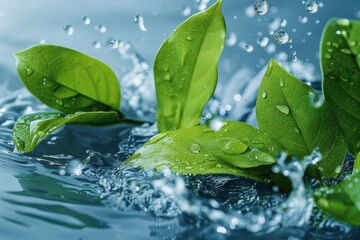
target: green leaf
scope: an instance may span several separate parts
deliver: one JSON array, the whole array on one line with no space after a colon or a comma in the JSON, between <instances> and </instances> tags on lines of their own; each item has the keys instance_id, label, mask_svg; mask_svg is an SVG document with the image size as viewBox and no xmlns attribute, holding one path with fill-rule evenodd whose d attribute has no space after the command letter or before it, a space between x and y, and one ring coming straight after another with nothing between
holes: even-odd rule
<instances>
[{"instance_id":1,"label":"green leaf","mask_svg":"<svg viewBox=\"0 0 360 240\"><path fill-rule=\"evenodd\" d=\"M325 177L336 177L341 169L342 163L347 150L345 137L334 112L331 107L317 92L307 85L297 79L284 70L273 60L271 60L260 87L257 100L256 112L259 128L279 141L290 155L301 157L308 155L315 149L318 148L322 155L323 159L316 166L311 168L308 172L309 175L316 178Z\"/></svg>"},{"instance_id":2,"label":"green leaf","mask_svg":"<svg viewBox=\"0 0 360 240\"><path fill-rule=\"evenodd\" d=\"M360 226L360 183L359 185L360 178L360 172L358 169L354 174L343 181L332 187L326 187L318 189L313 195L317 206L330 215L338 220L346 222L355 225Z\"/></svg>"},{"instance_id":3,"label":"green leaf","mask_svg":"<svg viewBox=\"0 0 360 240\"><path fill-rule=\"evenodd\" d=\"M118 113L113 111L107 112L78 112L74 114L69 114L65 116L59 113L52 112L36 113L25 115L19 118L16 123L13 129L13 139L16 147L18 151L23 152L29 152L33 150L40 142L52 133L60 128L64 125L68 123L84 123L99 124L112 123L117 121L119 117Z\"/></svg>"},{"instance_id":4,"label":"green leaf","mask_svg":"<svg viewBox=\"0 0 360 240\"><path fill-rule=\"evenodd\" d=\"M27 89L42 102L48 106L64 113L74 113L80 111L96 111L101 110L106 111L112 109L116 111L120 110L120 89L118 81L115 75L109 67L102 62L86 55L71 49L52 45L37 45L23 51L15 54L18 73Z\"/></svg>"},{"instance_id":5,"label":"green leaf","mask_svg":"<svg viewBox=\"0 0 360 240\"><path fill-rule=\"evenodd\" d=\"M269 168L263 169L258 167L268 166L275 163L275 154L280 151L283 151L283 147L274 139L261 132L255 128L245 123L232 121L224 122L224 126L220 131L215 132L207 126L198 126L161 133L153 137L130 158L126 163L135 167L140 167L146 169L151 169L162 170L169 167L173 172L192 174L229 174L248 177L260 181L266 181L260 175L265 172L269 172Z\"/></svg>"},{"instance_id":6,"label":"green leaf","mask_svg":"<svg viewBox=\"0 0 360 240\"><path fill-rule=\"evenodd\" d=\"M345 133L348 144L349 151L355 156L360 150L360 21L344 19L332 19L327 24L323 33L321 44L320 56L323 75L323 88L324 96L334 110Z\"/></svg>"},{"instance_id":7,"label":"green leaf","mask_svg":"<svg viewBox=\"0 0 360 240\"><path fill-rule=\"evenodd\" d=\"M355 160L353 170L354 173L356 170L360 170L360 152L359 152L356 157Z\"/></svg>"},{"instance_id":8,"label":"green leaf","mask_svg":"<svg viewBox=\"0 0 360 240\"><path fill-rule=\"evenodd\" d=\"M158 128L160 132L181 128L191 127L199 124L203 108L213 93L217 82L217 63L224 46L226 29L224 20L221 10L222 0L220 0L206 10L191 17L179 26L171 36L165 41L157 54L155 61L154 70L157 99L157 114Z\"/></svg>"}]
</instances>

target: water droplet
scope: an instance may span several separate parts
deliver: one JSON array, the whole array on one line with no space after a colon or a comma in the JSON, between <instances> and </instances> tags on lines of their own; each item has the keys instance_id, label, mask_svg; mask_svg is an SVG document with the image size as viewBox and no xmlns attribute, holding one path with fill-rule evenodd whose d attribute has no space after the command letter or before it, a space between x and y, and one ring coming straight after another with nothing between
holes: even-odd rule
<instances>
[{"instance_id":1,"label":"water droplet","mask_svg":"<svg viewBox=\"0 0 360 240\"><path fill-rule=\"evenodd\" d=\"M284 44L288 42L290 38L288 34L282 30L278 30L280 31L275 32L273 36L274 41L279 44Z\"/></svg>"},{"instance_id":2,"label":"water droplet","mask_svg":"<svg viewBox=\"0 0 360 240\"><path fill-rule=\"evenodd\" d=\"M341 18L343 19L338 19L336 22L339 26L344 27L349 27L350 25L350 20L345 18Z\"/></svg>"},{"instance_id":3,"label":"water droplet","mask_svg":"<svg viewBox=\"0 0 360 240\"><path fill-rule=\"evenodd\" d=\"M290 108L288 106L284 105L276 105L275 108L282 113L287 114L291 113L290 112Z\"/></svg>"},{"instance_id":4,"label":"water droplet","mask_svg":"<svg viewBox=\"0 0 360 240\"><path fill-rule=\"evenodd\" d=\"M185 168L186 170L190 170L194 168L191 166L186 166Z\"/></svg>"},{"instance_id":5,"label":"water droplet","mask_svg":"<svg viewBox=\"0 0 360 240\"><path fill-rule=\"evenodd\" d=\"M266 99L267 97L267 92L265 91L263 91L261 95L262 97L262 99Z\"/></svg>"},{"instance_id":6,"label":"water droplet","mask_svg":"<svg viewBox=\"0 0 360 240\"><path fill-rule=\"evenodd\" d=\"M135 24L136 24L141 31L147 31L147 28L145 27L144 18L140 15L136 15L134 19Z\"/></svg>"},{"instance_id":7,"label":"water droplet","mask_svg":"<svg viewBox=\"0 0 360 240\"><path fill-rule=\"evenodd\" d=\"M63 101L60 99L56 99L56 101L55 101L58 105L62 106L63 105Z\"/></svg>"},{"instance_id":8,"label":"water droplet","mask_svg":"<svg viewBox=\"0 0 360 240\"><path fill-rule=\"evenodd\" d=\"M308 19L307 16L299 16L298 18L299 22L303 24L307 23Z\"/></svg>"},{"instance_id":9,"label":"water droplet","mask_svg":"<svg viewBox=\"0 0 360 240\"><path fill-rule=\"evenodd\" d=\"M64 32L65 30L66 34L70 36L73 35L74 31L74 27L70 25L65 25L64 28Z\"/></svg>"},{"instance_id":10,"label":"water droplet","mask_svg":"<svg viewBox=\"0 0 360 240\"><path fill-rule=\"evenodd\" d=\"M33 70L31 68L27 67L25 68L26 74L27 76L31 76L33 74Z\"/></svg>"},{"instance_id":11,"label":"water droplet","mask_svg":"<svg viewBox=\"0 0 360 240\"><path fill-rule=\"evenodd\" d=\"M310 103L313 107L318 108L322 106L324 102L324 99L323 98L319 93L315 92L310 92L309 96L310 98Z\"/></svg>"},{"instance_id":12,"label":"water droplet","mask_svg":"<svg viewBox=\"0 0 360 240\"><path fill-rule=\"evenodd\" d=\"M294 127L294 131L299 134L300 134L300 129L298 127Z\"/></svg>"},{"instance_id":13,"label":"water droplet","mask_svg":"<svg viewBox=\"0 0 360 240\"><path fill-rule=\"evenodd\" d=\"M241 100L242 96L239 94L235 94L234 97L233 96L234 101L238 102Z\"/></svg>"},{"instance_id":14,"label":"water droplet","mask_svg":"<svg viewBox=\"0 0 360 240\"><path fill-rule=\"evenodd\" d=\"M117 49L119 47L120 41L115 39L111 39L108 43L108 45L110 48Z\"/></svg>"},{"instance_id":15,"label":"water droplet","mask_svg":"<svg viewBox=\"0 0 360 240\"><path fill-rule=\"evenodd\" d=\"M285 27L287 24L287 20L286 19L282 19L280 23L280 27Z\"/></svg>"},{"instance_id":16,"label":"water droplet","mask_svg":"<svg viewBox=\"0 0 360 240\"><path fill-rule=\"evenodd\" d=\"M322 198L321 197L318 201L318 203L321 207L326 208L330 207L329 206L329 203L326 199Z\"/></svg>"},{"instance_id":17,"label":"water droplet","mask_svg":"<svg viewBox=\"0 0 360 240\"><path fill-rule=\"evenodd\" d=\"M191 8L188 6L184 6L182 10L182 15L186 17L190 15L191 13Z\"/></svg>"},{"instance_id":18,"label":"water droplet","mask_svg":"<svg viewBox=\"0 0 360 240\"><path fill-rule=\"evenodd\" d=\"M347 55L351 55L352 53L350 49L341 49L340 51L343 53Z\"/></svg>"},{"instance_id":19,"label":"water droplet","mask_svg":"<svg viewBox=\"0 0 360 240\"><path fill-rule=\"evenodd\" d=\"M42 131L38 131L37 133L40 138L44 136L46 134Z\"/></svg>"},{"instance_id":20,"label":"water droplet","mask_svg":"<svg viewBox=\"0 0 360 240\"><path fill-rule=\"evenodd\" d=\"M44 77L42 85L43 83L44 87L47 83L47 78L46 80Z\"/></svg>"},{"instance_id":21,"label":"water droplet","mask_svg":"<svg viewBox=\"0 0 360 240\"><path fill-rule=\"evenodd\" d=\"M324 56L326 59L331 59L332 57L330 53L325 53Z\"/></svg>"},{"instance_id":22,"label":"water droplet","mask_svg":"<svg viewBox=\"0 0 360 240\"><path fill-rule=\"evenodd\" d=\"M261 47L266 47L269 41L269 38L264 36L260 36L257 40L257 44Z\"/></svg>"},{"instance_id":23,"label":"water droplet","mask_svg":"<svg viewBox=\"0 0 360 240\"><path fill-rule=\"evenodd\" d=\"M195 2L195 6L198 11L204 11L207 7L208 2L209 4L209 0L196 0Z\"/></svg>"},{"instance_id":24,"label":"water droplet","mask_svg":"<svg viewBox=\"0 0 360 240\"><path fill-rule=\"evenodd\" d=\"M188 41L192 41L194 39L190 36L187 36L186 39Z\"/></svg>"},{"instance_id":25,"label":"water droplet","mask_svg":"<svg viewBox=\"0 0 360 240\"><path fill-rule=\"evenodd\" d=\"M215 119L210 120L209 125L209 127L215 131L219 131L224 125L224 122L217 118L213 118Z\"/></svg>"},{"instance_id":26,"label":"water droplet","mask_svg":"<svg viewBox=\"0 0 360 240\"><path fill-rule=\"evenodd\" d=\"M91 23L91 19L89 17L85 16L82 17L83 22L85 25L89 25Z\"/></svg>"},{"instance_id":27,"label":"water droplet","mask_svg":"<svg viewBox=\"0 0 360 240\"><path fill-rule=\"evenodd\" d=\"M305 5L305 8L307 12L312 13L316 13L318 10L318 2L317 4L316 0L308 0Z\"/></svg>"},{"instance_id":28,"label":"water droplet","mask_svg":"<svg viewBox=\"0 0 360 240\"><path fill-rule=\"evenodd\" d=\"M244 51L248 53L252 52L254 48L253 47L253 46L244 42L241 42L239 45Z\"/></svg>"},{"instance_id":29,"label":"water droplet","mask_svg":"<svg viewBox=\"0 0 360 240\"><path fill-rule=\"evenodd\" d=\"M105 25L101 24L99 25L95 25L95 29L99 31L101 33L106 33L107 29L107 27Z\"/></svg>"},{"instance_id":30,"label":"water droplet","mask_svg":"<svg viewBox=\"0 0 360 240\"><path fill-rule=\"evenodd\" d=\"M159 141L168 135L167 133L161 133L159 134L158 134L154 136L151 138L150 137L149 144L153 144Z\"/></svg>"},{"instance_id":31,"label":"water droplet","mask_svg":"<svg viewBox=\"0 0 360 240\"><path fill-rule=\"evenodd\" d=\"M268 65L267 69L265 73L265 76L268 77L271 75L273 68L273 64L271 60Z\"/></svg>"},{"instance_id":32,"label":"water droplet","mask_svg":"<svg viewBox=\"0 0 360 240\"><path fill-rule=\"evenodd\" d=\"M244 144L242 141L238 140L234 140L227 143L221 150L224 154L230 155L234 155L243 153L248 149L248 145Z\"/></svg>"},{"instance_id":33,"label":"water droplet","mask_svg":"<svg viewBox=\"0 0 360 240\"><path fill-rule=\"evenodd\" d=\"M342 165L338 165L335 170L335 173L339 174L340 173L342 169Z\"/></svg>"},{"instance_id":34,"label":"water droplet","mask_svg":"<svg viewBox=\"0 0 360 240\"><path fill-rule=\"evenodd\" d=\"M171 81L172 79L172 78L170 74L166 74L163 76L163 80L167 81Z\"/></svg>"},{"instance_id":35,"label":"water droplet","mask_svg":"<svg viewBox=\"0 0 360 240\"><path fill-rule=\"evenodd\" d=\"M21 117L18 121L18 124L24 124L25 122L26 121L22 118Z\"/></svg>"},{"instance_id":36,"label":"water droplet","mask_svg":"<svg viewBox=\"0 0 360 240\"><path fill-rule=\"evenodd\" d=\"M269 4L268 4L267 0L256 0L255 4L254 5L254 9L258 14L259 15L261 16L266 14L267 13L269 8Z\"/></svg>"},{"instance_id":37,"label":"water droplet","mask_svg":"<svg viewBox=\"0 0 360 240\"><path fill-rule=\"evenodd\" d=\"M226 45L229 46L233 46L235 45L237 40L237 36L236 33L232 32L231 32L227 34L226 35Z\"/></svg>"},{"instance_id":38,"label":"water droplet","mask_svg":"<svg viewBox=\"0 0 360 240\"><path fill-rule=\"evenodd\" d=\"M224 167L220 164L216 164L217 169L218 168L221 168Z\"/></svg>"},{"instance_id":39,"label":"water droplet","mask_svg":"<svg viewBox=\"0 0 360 240\"><path fill-rule=\"evenodd\" d=\"M207 170L203 167L199 167L200 172L201 171L204 171Z\"/></svg>"},{"instance_id":40,"label":"water droplet","mask_svg":"<svg viewBox=\"0 0 360 240\"><path fill-rule=\"evenodd\" d=\"M93 47L97 49L101 48L101 44L100 41L94 41L93 43Z\"/></svg>"},{"instance_id":41,"label":"water droplet","mask_svg":"<svg viewBox=\"0 0 360 240\"><path fill-rule=\"evenodd\" d=\"M190 151L195 154L199 154L200 152L200 145L198 144L192 144L190 148Z\"/></svg>"},{"instance_id":42,"label":"water droplet","mask_svg":"<svg viewBox=\"0 0 360 240\"><path fill-rule=\"evenodd\" d=\"M280 77L280 82L279 83L280 87L284 87L285 85L285 83L283 79L281 78Z\"/></svg>"}]
</instances>

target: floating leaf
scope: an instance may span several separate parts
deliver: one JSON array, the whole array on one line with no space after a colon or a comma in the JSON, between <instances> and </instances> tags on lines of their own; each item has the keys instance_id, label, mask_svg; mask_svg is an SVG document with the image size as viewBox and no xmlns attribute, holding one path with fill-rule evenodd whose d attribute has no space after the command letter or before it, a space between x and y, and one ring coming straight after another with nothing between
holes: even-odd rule
<instances>
[{"instance_id":1,"label":"floating leaf","mask_svg":"<svg viewBox=\"0 0 360 240\"><path fill-rule=\"evenodd\" d=\"M52 112L38 113L34 113L20 117L17 121L13 129L13 139L16 147L18 151L25 152L29 152L33 150L40 142L52 133L60 128L64 125L68 123L78 123L97 124L101 124L112 123L117 121L119 117L118 113L113 111L108 112L78 112L74 114L65 115L65 116L59 113Z\"/></svg>"},{"instance_id":2,"label":"floating leaf","mask_svg":"<svg viewBox=\"0 0 360 240\"><path fill-rule=\"evenodd\" d=\"M321 44L320 56L323 75L323 88L324 96L334 110L345 133L348 144L349 151L355 156L360 150L360 21L344 19L332 19L327 24L323 33Z\"/></svg>"},{"instance_id":3,"label":"floating leaf","mask_svg":"<svg viewBox=\"0 0 360 240\"><path fill-rule=\"evenodd\" d=\"M308 172L312 177L337 177L339 166L341 167L347 148L344 134L334 113L331 107L317 92L288 73L284 70L273 60L271 60L262 82L259 92L257 100L256 112L259 128L273 137L281 143L289 154L295 156L300 157L308 155L315 149L319 149L324 159L316 165L316 168L312 167Z\"/></svg>"},{"instance_id":4,"label":"floating leaf","mask_svg":"<svg viewBox=\"0 0 360 240\"><path fill-rule=\"evenodd\" d=\"M151 169L162 170L169 167L173 172L193 174L229 174L249 177L264 182L264 178L259 176L264 172L268 172L269 168L265 169L257 167L268 166L275 163L275 153L283 150L282 146L275 140L251 126L240 122L228 121L225 125L219 132L215 132L207 126L198 126L161 133L153 137L130 158L125 163L137 167L141 167L145 169Z\"/></svg>"},{"instance_id":5,"label":"floating leaf","mask_svg":"<svg viewBox=\"0 0 360 240\"><path fill-rule=\"evenodd\" d=\"M102 62L77 51L59 46L51 45L38 45L14 54L17 62L17 71L27 89L42 102L48 106L64 113L74 113L80 111L85 111L112 110L119 111L120 107L120 89L118 81L115 75L109 67Z\"/></svg>"},{"instance_id":6,"label":"floating leaf","mask_svg":"<svg viewBox=\"0 0 360 240\"><path fill-rule=\"evenodd\" d=\"M332 187L326 187L318 189L313 195L317 206L330 215L338 220L346 222L355 225L360 226L360 183L359 185L360 177L360 172L358 169L354 174L343 181Z\"/></svg>"},{"instance_id":7,"label":"floating leaf","mask_svg":"<svg viewBox=\"0 0 360 240\"><path fill-rule=\"evenodd\" d=\"M163 44L156 56L154 69L157 99L157 114L158 128L160 132L181 128L191 127L199 124L199 122L204 106L212 95L217 82L217 63L224 46L225 40L225 22L221 10L222 0L220 0L206 10L191 17L181 24L167 40Z\"/></svg>"}]
</instances>

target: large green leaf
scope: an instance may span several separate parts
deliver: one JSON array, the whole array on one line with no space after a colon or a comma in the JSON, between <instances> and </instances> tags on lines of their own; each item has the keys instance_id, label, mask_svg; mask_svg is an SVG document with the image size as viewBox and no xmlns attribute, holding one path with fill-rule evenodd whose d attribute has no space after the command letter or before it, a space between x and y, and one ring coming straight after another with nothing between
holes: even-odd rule
<instances>
[{"instance_id":1,"label":"large green leaf","mask_svg":"<svg viewBox=\"0 0 360 240\"><path fill-rule=\"evenodd\" d=\"M23 152L29 152L33 150L40 142L52 133L60 128L64 125L68 123L78 123L97 124L101 124L112 123L117 121L119 117L118 113L113 111L107 112L78 112L74 114L63 115L59 113L51 112L39 113L35 113L23 116L18 119L13 129L13 139L16 147L18 151Z\"/></svg>"},{"instance_id":2,"label":"large green leaf","mask_svg":"<svg viewBox=\"0 0 360 240\"><path fill-rule=\"evenodd\" d=\"M58 46L50 45L37 45L23 51L15 53L18 73L27 89L42 102L48 106L65 113L74 113L80 111L86 111L111 110L119 111L120 107L120 89L118 81L115 75L109 67L100 61L74 50Z\"/></svg>"},{"instance_id":3,"label":"large green leaf","mask_svg":"<svg viewBox=\"0 0 360 240\"><path fill-rule=\"evenodd\" d=\"M157 114L158 128L160 132L181 128L191 127L199 124L199 122L204 106L212 95L217 82L217 63L224 46L226 29L224 19L221 10L222 0L218 0L215 4L206 10L191 17L181 24L167 40L163 44L156 56L154 69L157 99Z\"/></svg>"},{"instance_id":4,"label":"large green leaf","mask_svg":"<svg viewBox=\"0 0 360 240\"><path fill-rule=\"evenodd\" d=\"M318 163L315 167L310 168L308 172L312 177L333 177L337 176L341 167L347 148L345 137L333 110L327 102L314 90L291 75L283 69L273 60L271 60L260 87L257 100L256 112L259 128L279 141L290 155L300 157L308 155L318 147L324 159Z\"/></svg>"},{"instance_id":5,"label":"large green leaf","mask_svg":"<svg viewBox=\"0 0 360 240\"><path fill-rule=\"evenodd\" d=\"M327 187L321 188L316 191L313 196L318 207L325 211L331 216L339 220L355 225L360 226L360 172L358 169L352 176L332 187Z\"/></svg>"},{"instance_id":6,"label":"large green leaf","mask_svg":"<svg viewBox=\"0 0 360 240\"><path fill-rule=\"evenodd\" d=\"M270 172L269 168L257 168L275 163L275 154L284 149L277 141L249 125L241 122L230 121L223 124L225 125L219 132L215 132L207 126L198 126L161 133L152 138L131 157L126 163L133 166L148 169L162 170L169 167L173 172L193 174L230 174L249 177L264 182L264 178L259 176L264 172Z\"/></svg>"},{"instance_id":7,"label":"large green leaf","mask_svg":"<svg viewBox=\"0 0 360 240\"><path fill-rule=\"evenodd\" d=\"M323 75L323 90L325 98L333 108L345 133L347 139L349 151L355 156L360 150L360 21L344 19L332 19L327 24L323 33L321 44L320 58Z\"/></svg>"}]
</instances>

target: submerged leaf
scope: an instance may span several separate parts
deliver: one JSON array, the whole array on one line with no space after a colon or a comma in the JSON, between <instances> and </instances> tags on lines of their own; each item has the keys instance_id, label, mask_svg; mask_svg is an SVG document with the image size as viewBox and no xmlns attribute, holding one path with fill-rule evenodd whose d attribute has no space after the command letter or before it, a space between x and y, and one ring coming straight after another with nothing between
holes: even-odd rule
<instances>
[{"instance_id":1,"label":"submerged leaf","mask_svg":"<svg viewBox=\"0 0 360 240\"><path fill-rule=\"evenodd\" d=\"M219 132L215 132L207 126L198 126L161 133L153 137L130 158L126 163L135 167L141 167L145 169L151 169L162 170L169 167L173 172L193 174L229 174L249 177L264 182L264 178L259 176L265 171L269 171L269 168L265 169L257 168L263 166L268 166L275 163L275 154L284 149L277 141L249 125L241 122L229 121L225 125Z\"/></svg>"},{"instance_id":2,"label":"submerged leaf","mask_svg":"<svg viewBox=\"0 0 360 240\"><path fill-rule=\"evenodd\" d=\"M158 128L160 132L181 128L191 127L199 124L199 122L204 106L212 95L217 82L217 63L224 46L225 38L225 22L221 10L222 0L218 0L212 7L191 17L179 26L175 31L163 44L156 56L154 69L157 99L157 114Z\"/></svg>"},{"instance_id":3,"label":"submerged leaf","mask_svg":"<svg viewBox=\"0 0 360 240\"><path fill-rule=\"evenodd\" d=\"M71 49L53 45L38 45L14 54L17 62L17 71L27 89L42 102L48 106L64 113L74 113L80 111L114 110L119 112L120 106L120 89L118 81L115 75L109 67L102 62L84 54Z\"/></svg>"},{"instance_id":4,"label":"submerged leaf","mask_svg":"<svg viewBox=\"0 0 360 240\"><path fill-rule=\"evenodd\" d=\"M16 147L18 151L23 152L30 152L44 139L67 123L78 123L97 124L101 124L112 123L117 121L119 117L118 113L113 111L107 112L78 112L74 114L65 115L65 116L59 113L52 112L38 113L34 113L20 117L17 121L13 129L13 139Z\"/></svg>"},{"instance_id":5,"label":"submerged leaf","mask_svg":"<svg viewBox=\"0 0 360 240\"><path fill-rule=\"evenodd\" d=\"M273 137L281 143L289 154L295 156L300 157L308 155L315 149L319 149L323 158L316 166L309 169L308 173L313 177L319 178L324 177L336 177L342 164L347 148L344 134L341 128L334 112L331 107L317 92L288 73L284 70L273 60L271 60L262 82L257 99L256 112L259 128Z\"/></svg>"},{"instance_id":6,"label":"submerged leaf","mask_svg":"<svg viewBox=\"0 0 360 240\"><path fill-rule=\"evenodd\" d=\"M360 172L358 169L354 174L336 185L331 187L326 187L318 189L313 195L317 206L330 215L338 220L346 222L355 225L360 226L360 183L359 185L360 177Z\"/></svg>"},{"instance_id":7,"label":"submerged leaf","mask_svg":"<svg viewBox=\"0 0 360 240\"><path fill-rule=\"evenodd\" d=\"M332 19L327 24L323 33L321 44L320 56L323 75L323 90L325 98L333 108L345 133L348 144L349 151L355 156L360 150L360 21L344 19Z\"/></svg>"}]
</instances>

